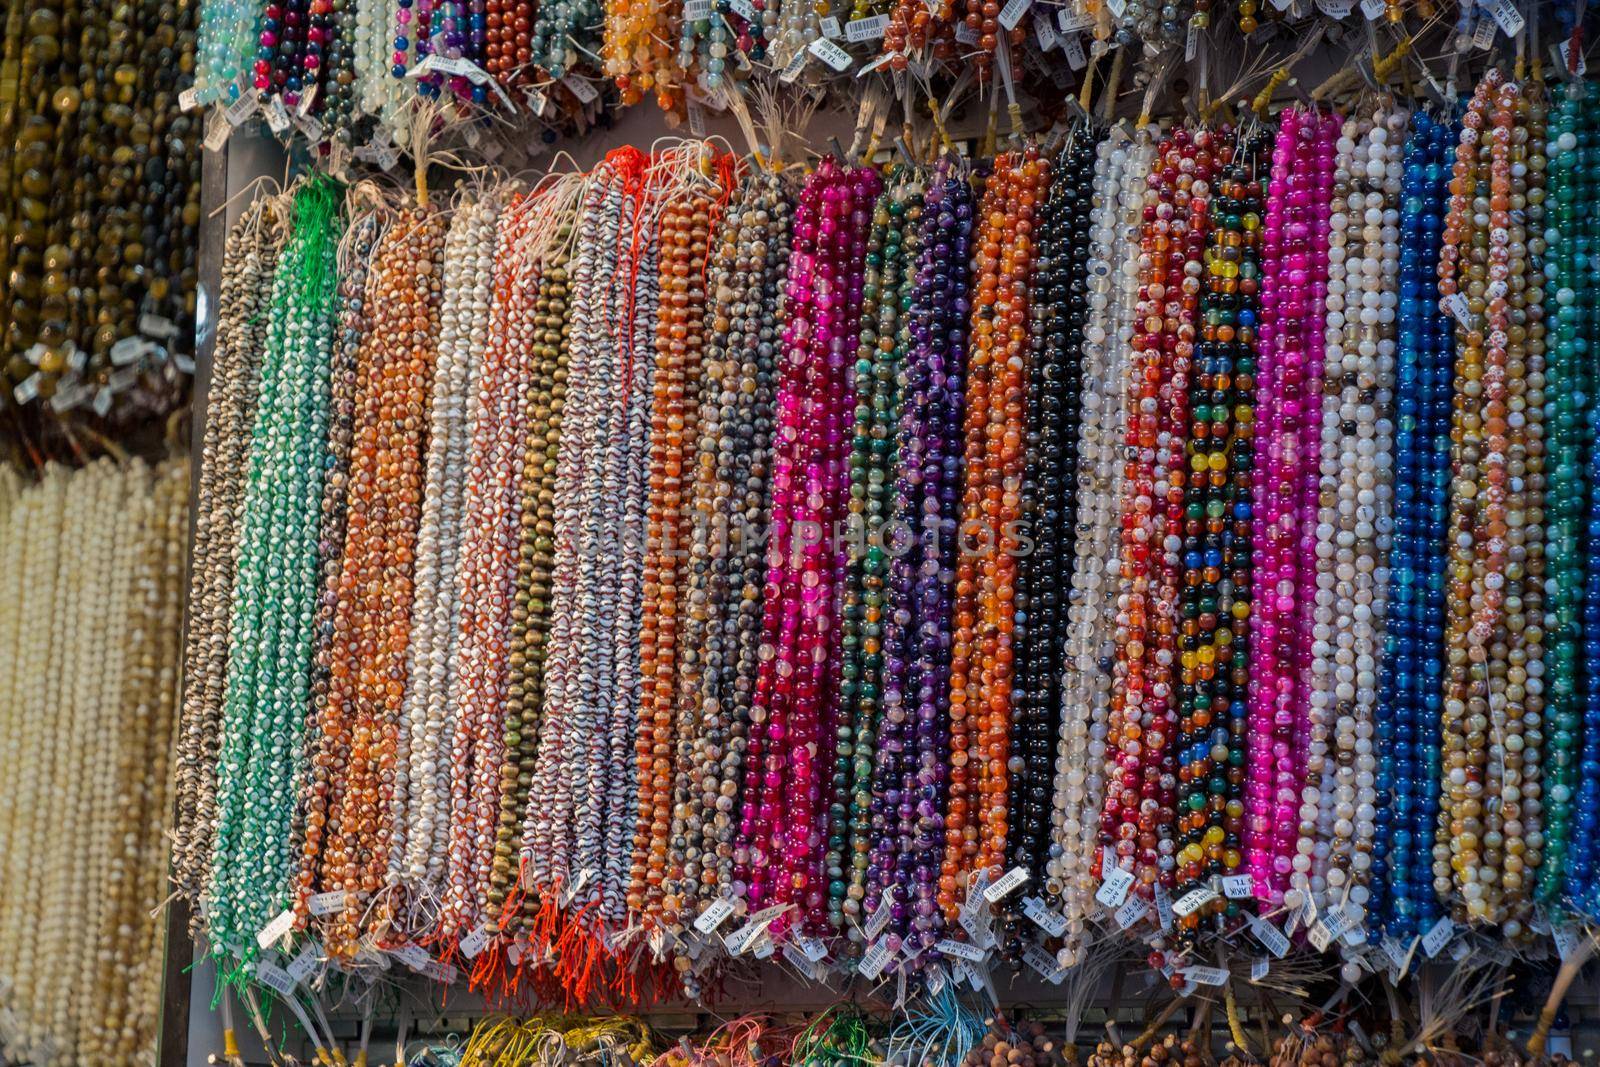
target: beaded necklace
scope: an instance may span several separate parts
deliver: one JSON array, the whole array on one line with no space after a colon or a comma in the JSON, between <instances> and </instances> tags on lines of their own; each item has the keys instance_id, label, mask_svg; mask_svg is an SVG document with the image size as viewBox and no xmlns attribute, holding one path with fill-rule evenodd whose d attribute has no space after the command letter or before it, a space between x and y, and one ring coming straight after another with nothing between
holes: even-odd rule
<instances>
[{"instance_id":1,"label":"beaded necklace","mask_svg":"<svg viewBox=\"0 0 1600 1067\"><path fill-rule=\"evenodd\" d=\"M274 271L282 236L279 228L269 225L267 201L258 201L247 210L228 234L219 296L219 315L197 497L188 628L185 639L185 681L176 760L176 789L179 801L173 849L173 879L195 908L190 919L198 927L200 919L196 905L209 868L217 782L217 750L228 663L230 608L227 597L232 588L238 549L239 519L245 485L243 474L257 414L261 364Z\"/></svg>"},{"instance_id":2,"label":"beaded necklace","mask_svg":"<svg viewBox=\"0 0 1600 1067\"><path fill-rule=\"evenodd\" d=\"M1426 931L1438 917L1438 906L1432 883L1433 826L1438 800L1438 719L1441 700L1441 654L1445 548L1443 532L1448 510L1451 344L1447 320L1431 296L1437 271L1445 198L1445 177L1457 134L1451 125L1418 112L1406 147L1402 199L1397 347L1394 492L1395 515L1384 650L1376 709L1377 797L1370 908L1385 931L1402 938Z\"/></svg>"},{"instance_id":3,"label":"beaded necklace","mask_svg":"<svg viewBox=\"0 0 1600 1067\"><path fill-rule=\"evenodd\" d=\"M309 695L311 620L317 582L317 522L326 454L329 324L334 302L337 205L332 183L314 179L295 193L291 234L279 259L262 365L262 384L240 522L240 553L234 586L231 654L224 705L219 760L230 773L219 776L216 834L208 893L208 930L215 954L238 952L247 960L256 954L256 933L282 904L289 873L289 825L301 774L298 756Z\"/></svg>"},{"instance_id":4,"label":"beaded necklace","mask_svg":"<svg viewBox=\"0 0 1600 1067\"><path fill-rule=\"evenodd\" d=\"M1008 803L1014 816L1008 827L1008 867L1023 867L1034 880L1042 876L1048 847L1057 740L1060 734L1061 690L1066 624L1063 610L1072 576L1077 515L1075 486L1077 470L1092 182L1098 132L1079 126L1053 164L1050 195L1042 210L1038 260L1032 281L1026 478L1022 487L1022 534L1031 542L1018 561L1017 595L1019 653L1014 761L1016 768Z\"/></svg>"},{"instance_id":5,"label":"beaded necklace","mask_svg":"<svg viewBox=\"0 0 1600 1067\"><path fill-rule=\"evenodd\" d=\"M1113 574L1122 490L1121 442L1126 434L1126 379L1139 286L1139 236L1143 225L1143 194L1155 150L1148 130L1141 130L1132 141L1115 133L1101 144L1096 166L1095 218L1090 265L1090 313L1085 339L1077 488L1080 500L1063 687L1063 718L1057 763L1066 770L1054 804L1058 816L1050 880L1058 884L1068 928L1062 958L1075 961L1093 901L1098 838L1106 784L1115 771L1107 743L1117 601L1121 594L1120 574Z\"/></svg>"},{"instance_id":6,"label":"beaded necklace","mask_svg":"<svg viewBox=\"0 0 1600 1067\"><path fill-rule=\"evenodd\" d=\"M1552 736L1553 764L1559 769L1562 748L1573 748L1571 757L1579 769L1573 801L1566 863L1558 862L1552 851L1559 846L1559 837L1549 847L1545 869L1565 871L1564 892L1573 907L1593 908L1596 897L1592 881L1596 860L1596 829L1600 824L1600 780L1591 772L1600 760L1600 694L1590 680L1600 676L1600 645L1587 635L1600 633L1600 567L1595 560L1595 524L1600 515L1600 500L1594 489L1600 482L1600 448L1595 445L1595 415L1587 413L1578 431L1586 454L1580 472L1565 473L1557 453L1551 465L1557 479L1579 493L1578 506L1583 525L1585 558L1578 622L1585 637L1574 668L1584 683L1578 709L1581 719L1570 733L1557 708ZM1582 185L1562 183L1554 188L1553 231L1559 236L1551 247L1560 273L1554 295L1557 303L1555 352L1565 364L1565 327L1568 316L1576 318L1578 330L1594 328L1598 306L1592 295L1598 278L1592 256L1569 260L1564 255L1569 241L1593 249L1600 234L1600 224L1578 206L1587 202ZM1588 83L1575 107L1560 108L1548 159L1589 178L1591 194L1599 133L1594 117L1597 89ZM1576 380L1592 389L1596 379L1592 372ZM1551 551L1551 561L1570 559L1566 551ZM1577 266L1580 272L1574 279L1566 274L1568 263ZM1549 790L1553 798L1559 798L1560 776ZM1561 293L1569 287L1575 296L1570 306ZM1555 836L1554 811L1547 839ZM1565 383L1554 381L1552 391L1562 390Z\"/></svg>"},{"instance_id":7,"label":"beaded necklace","mask_svg":"<svg viewBox=\"0 0 1600 1067\"><path fill-rule=\"evenodd\" d=\"M1335 173L1325 337L1326 370L1321 401L1320 479L1316 555L1317 580L1310 686L1312 731L1299 851L1313 859L1303 886L1318 910L1341 905L1362 916L1369 895L1365 884L1372 825L1372 719L1375 684L1376 628L1381 624L1389 522L1392 425L1388 415L1392 395L1394 279L1398 262L1397 233L1400 137L1407 115L1379 108L1376 115L1346 120Z\"/></svg>"},{"instance_id":8,"label":"beaded necklace","mask_svg":"<svg viewBox=\"0 0 1600 1067\"><path fill-rule=\"evenodd\" d=\"M1029 278L1033 269L1035 220L1049 180L1050 165L1032 148L1000 156L985 185L982 227L976 246L975 292L966 398L961 540L956 579L951 670L952 770L939 903L948 920L954 921L973 878L984 871L997 879L1005 854L1013 698L1013 646L1021 482L1025 467L1025 396Z\"/></svg>"},{"instance_id":9,"label":"beaded necklace","mask_svg":"<svg viewBox=\"0 0 1600 1067\"><path fill-rule=\"evenodd\" d=\"M1117 770L1107 788L1100 840L1105 849L1102 875L1114 865L1134 874L1140 894L1152 895L1157 884L1173 888L1177 753L1174 745L1178 594L1187 464L1184 455L1191 365L1211 181L1217 162L1226 162L1228 147L1217 148L1211 131L1178 129L1160 145L1161 164L1152 168L1146 192L1140 306L1134 324L1128 396L1127 461L1123 491L1122 576L1126 592L1118 616L1118 653L1111 708Z\"/></svg>"},{"instance_id":10,"label":"beaded necklace","mask_svg":"<svg viewBox=\"0 0 1600 1067\"><path fill-rule=\"evenodd\" d=\"M1265 152L1265 133L1242 133L1231 160L1222 166L1211 209L1190 399L1189 466L1191 479L1183 524L1184 582L1180 612L1178 886L1180 895L1216 877L1235 874L1241 864L1246 719L1244 694L1248 683L1251 598L1250 494L1254 470L1254 404L1260 276L1259 251L1263 191L1256 171ZM1236 906L1213 902L1205 911L1218 914Z\"/></svg>"},{"instance_id":11,"label":"beaded necklace","mask_svg":"<svg viewBox=\"0 0 1600 1067\"><path fill-rule=\"evenodd\" d=\"M833 933L844 933L846 918L859 925L872 840L869 831L874 752L880 730L903 733L884 721L882 700L888 624L884 591L896 545L889 544L892 474L900 464L895 435L902 404L899 367L905 356L910 333L900 318L909 302L921 210L920 180L898 171L874 206L865 259L862 314L853 370L856 387L845 536L847 553L840 607L840 661L838 667L835 752L827 820L824 863L828 881L828 920Z\"/></svg>"},{"instance_id":12,"label":"beaded necklace","mask_svg":"<svg viewBox=\"0 0 1600 1067\"><path fill-rule=\"evenodd\" d=\"M780 179L766 174L747 178L726 213L707 291L707 354L704 366L710 385L702 400L696 474L689 610L684 649L703 663L695 690L686 695L703 714L675 786L673 842L683 838L679 883L668 890L679 898L678 909L686 920L731 890L732 837L739 770L747 740L749 695L755 680L754 654L761 594L760 555L765 526L766 480L770 461L775 345L787 258L788 202Z\"/></svg>"},{"instance_id":13,"label":"beaded necklace","mask_svg":"<svg viewBox=\"0 0 1600 1067\"><path fill-rule=\"evenodd\" d=\"M896 744L884 738L877 748L870 811L873 825L886 828L873 841L865 888L865 912L875 914L889 885L897 887L887 933L923 952L936 942L943 918L936 901L944 828L944 791L949 776L947 761L949 638L951 587L957 550L959 469L967 330L970 319L969 251L975 204L965 175L943 161L929 178L924 196L908 316L910 347L904 358L903 400L896 440L900 460L892 506L894 537L910 534L909 546L891 560L885 598L883 716Z\"/></svg>"},{"instance_id":14,"label":"beaded necklace","mask_svg":"<svg viewBox=\"0 0 1600 1067\"><path fill-rule=\"evenodd\" d=\"M1327 278L1326 249L1337 118L1291 109L1282 114L1273 158L1262 247L1262 313L1259 338L1257 463L1260 476L1254 479L1252 507L1253 580L1250 702L1250 761L1246 791L1246 856L1257 897L1272 904L1284 899L1290 871L1297 868L1298 807L1309 740L1303 692L1309 636L1299 591L1314 583L1313 525L1302 514L1314 510L1316 485L1313 457L1321 430L1314 400L1321 388L1320 326ZM1299 906L1299 894L1286 902Z\"/></svg>"}]
</instances>

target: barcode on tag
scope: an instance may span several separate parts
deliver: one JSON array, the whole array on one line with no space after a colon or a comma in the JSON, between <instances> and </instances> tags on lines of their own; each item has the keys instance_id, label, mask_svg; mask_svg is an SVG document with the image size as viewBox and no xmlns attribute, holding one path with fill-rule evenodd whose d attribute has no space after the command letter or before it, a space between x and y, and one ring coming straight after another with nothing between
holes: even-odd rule
<instances>
[{"instance_id":1,"label":"barcode on tag","mask_svg":"<svg viewBox=\"0 0 1600 1067\"><path fill-rule=\"evenodd\" d=\"M819 38L811 42L808 51L836 71L841 72L849 68L852 61L850 55L831 40L824 38Z\"/></svg>"},{"instance_id":2,"label":"barcode on tag","mask_svg":"<svg viewBox=\"0 0 1600 1067\"><path fill-rule=\"evenodd\" d=\"M1111 870L1107 871L1100 887L1095 894L1095 900L1109 908L1117 908L1126 898L1135 881L1135 876L1130 872L1114 866Z\"/></svg>"},{"instance_id":3,"label":"barcode on tag","mask_svg":"<svg viewBox=\"0 0 1600 1067\"><path fill-rule=\"evenodd\" d=\"M1495 39L1497 26L1493 19L1479 18L1472 40L1473 47L1480 50L1484 50L1491 47Z\"/></svg>"},{"instance_id":4,"label":"barcode on tag","mask_svg":"<svg viewBox=\"0 0 1600 1067\"><path fill-rule=\"evenodd\" d=\"M1180 972L1189 980L1199 985L1216 986L1222 986L1228 981L1229 971L1223 968L1204 966L1192 966L1184 969Z\"/></svg>"},{"instance_id":5,"label":"barcode on tag","mask_svg":"<svg viewBox=\"0 0 1600 1067\"><path fill-rule=\"evenodd\" d=\"M838 39L841 35L841 26L837 17L830 15L821 19L819 29L821 36L830 40Z\"/></svg>"},{"instance_id":6,"label":"barcode on tag","mask_svg":"<svg viewBox=\"0 0 1600 1067\"><path fill-rule=\"evenodd\" d=\"M1249 921L1252 932L1258 941L1276 958L1283 958L1289 950L1290 942L1283 932L1270 922L1251 915Z\"/></svg>"},{"instance_id":7,"label":"barcode on tag","mask_svg":"<svg viewBox=\"0 0 1600 1067\"><path fill-rule=\"evenodd\" d=\"M857 43L880 39L883 37L889 23L889 15L876 15L870 17L853 20L845 24L844 31L845 39L851 43Z\"/></svg>"},{"instance_id":8,"label":"barcode on tag","mask_svg":"<svg viewBox=\"0 0 1600 1067\"><path fill-rule=\"evenodd\" d=\"M203 144L206 150L213 152L219 152L226 146L235 125L229 122L224 112L220 110L213 110L207 118Z\"/></svg>"},{"instance_id":9,"label":"barcode on tag","mask_svg":"<svg viewBox=\"0 0 1600 1067\"><path fill-rule=\"evenodd\" d=\"M294 912L290 909L285 909L258 932L256 936L257 943L261 949L269 949L293 929L295 918Z\"/></svg>"},{"instance_id":10,"label":"barcode on tag","mask_svg":"<svg viewBox=\"0 0 1600 1067\"><path fill-rule=\"evenodd\" d=\"M1066 918L1056 911L1048 907L1044 901L1034 895L1023 899L1022 910L1024 915L1052 937L1060 937L1065 933L1068 924Z\"/></svg>"},{"instance_id":11,"label":"barcode on tag","mask_svg":"<svg viewBox=\"0 0 1600 1067\"><path fill-rule=\"evenodd\" d=\"M1370 21L1376 21L1384 17L1387 7L1385 0L1362 0L1360 5L1363 15Z\"/></svg>"},{"instance_id":12,"label":"barcode on tag","mask_svg":"<svg viewBox=\"0 0 1600 1067\"><path fill-rule=\"evenodd\" d=\"M882 972L892 954L885 941L878 941L869 946L858 966L858 973L870 980L876 980Z\"/></svg>"},{"instance_id":13,"label":"barcode on tag","mask_svg":"<svg viewBox=\"0 0 1600 1067\"><path fill-rule=\"evenodd\" d=\"M1031 6L1033 0L1007 0L998 17L1001 26L1008 30L1014 30Z\"/></svg>"},{"instance_id":14,"label":"barcode on tag","mask_svg":"<svg viewBox=\"0 0 1600 1067\"><path fill-rule=\"evenodd\" d=\"M895 886L891 885L885 889L877 906L869 918L865 929L867 941L875 940L887 927L892 914L892 907L895 895Z\"/></svg>"},{"instance_id":15,"label":"barcode on tag","mask_svg":"<svg viewBox=\"0 0 1600 1067\"><path fill-rule=\"evenodd\" d=\"M256 113L258 106L257 99L253 92L246 91L225 110L223 114L230 126L238 126L249 120Z\"/></svg>"},{"instance_id":16,"label":"barcode on tag","mask_svg":"<svg viewBox=\"0 0 1600 1067\"><path fill-rule=\"evenodd\" d=\"M713 11L713 5L710 0L685 0L682 10L684 19L688 21L701 21L710 19Z\"/></svg>"},{"instance_id":17,"label":"barcode on tag","mask_svg":"<svg viewBox=\"0 0 1600 1067\"><path fill-rule=\"evenodd\" d=\"M287 997L292 995L296 987L297 983L286 971L269 961L261 960L256 963L256 977L259 982L283 996Z\"/></svg>"},{"instance_id":18,"label":"barcode on tag","mask_svg":"<svg viewBox=\"0 0 1600 1067\"><path fill-rule=\"evenodd\" d=\"M1156 907L1160 924L1163 931L1168 931L1172 929L1174 924L1174 912L1171 900L1164 886L1157 882L1154 891L1154 895Z\"/></svg>"},{"instance_id":19,"label":"barcode on tag","mask_svg":"<svg viewBox=\"0 0 1600 1067\"><path fill-rule=\"evenodd\" d=\"M1065 969L1061 967L1055 955L1037 943L1029 942L1023 947L1023 961L1050 984L1059 984L1065 976Z\"/></svg>"},{"instance_id":20,"label":"barcode on tag","mask_svg":"<svg viewBox=\"0 0 1600 1067\"><path fill-rule=\"evenodd\" d=\"M780 75L780 82L791 83L795 81L806 63L810 53L805 50L799 50L787 63Z\"/></svg>"},{"instance_id":21,"label":"barcode on tag","mask_svg":"<svg viewBox=\"0 0 1600 1067\"><path fill-rule=\"evenodd\" d=\"M280 95L274 95L267 106L266 115L267 124L274 134L281 134L287 131L291 125L291 121Z\"/></svg>"},{"instance_id":22,"label":"barcode on tag","mask_svg":"<svg viewBox=\"0 0 1600 1067\"><path fill-rule=\"evenodd\" d=\"M992 885L986 888L983 895L985 900L991 903L997 903L1026 883L1029 877L1028 872L1023 868L1019 866L1013 868Z\"/></svg>"},{"instance_id":23,"label":"barcode on tag","mask_svg":"<svg viewBox=\"0 0 1600 1067\"><path fill-rule=\"evenodd\" d=\"M1268 975L1270 968L1270 960L1266 957L1256 957L1252 963L1250 978L1251 982L1259 982Z\"/></svg>"}]
</instances>

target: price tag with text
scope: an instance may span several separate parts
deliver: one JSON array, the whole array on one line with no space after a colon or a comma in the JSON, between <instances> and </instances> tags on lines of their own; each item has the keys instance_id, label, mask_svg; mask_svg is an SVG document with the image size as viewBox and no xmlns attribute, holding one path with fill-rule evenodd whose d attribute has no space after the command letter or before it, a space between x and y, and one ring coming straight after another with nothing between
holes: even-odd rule
<instances>
[{"instance_id":1,"label":"price tag with text","mask_svg":"<svg viewBox=\"0 0 1600 1067\"><path fill-rule=\"evenodd\" d=\"M1145 916L1150 910L1150 904L1140 896L1132 896L1117 908L1114 914L1114 918L1120 929L1127 930Z\"/></svg>"},{"instance_id":2,"label":"price tag with text","mask_svg":"<svg viewBox=\"0 0 1600 1067\"><path fill-rule=\"evenodd\" d=\"M1135 876L1130 872L1114 866L1111 870L1107 871L1100 887L1095 894L1095 900L1109 908L1116 908L1126 899L1128 892L1135 883Z\"/></svg>"},{"instance_id":3,"label":"price tag with text","mask_svg":"<svg viewBox=\"0 0 1600 1067\"><path fill-rule=\"evenodd\" d=\"M842 72L848 69L852 62L850 55L830 39L820 37L810 43L808 51L835 71Z\"/></svg>"},{"instance_id":4,"label":"price tag with text","mask_svg":"<svg viewBox=\"0 0 1600 1067\"><path fill-rule=\"evenodd\" d=\"M847 42L858 43L881 39L884 35L890 20L888 15L876 15L865 18L856 19L846 23L844 27L844 37Z\"/></svg>"},{"instance_id":5,"label":"price tag with text","mask_svg":"<svg viewBox=\"0 0 1600 1067\"><path fill-rule=\"evenodd\" d=\"M261 949L268 949L273 947L279 940L293 929L295 919L294 912L290 909L285 909L257 933L256 938L258 945Z\"/></svg>"},{"instance_id":6,"label":"price tag with text","mask_svg":"<svg viewBox=\"0 0 1600 1067\"><path fill-rule=\"evenodd\" d=\"M1053 937L1060 937L1066 932L1068 924L1066 918L1051 908L1041 899L1035 896L1029 896L1023 899L1022 907L1023 915Z\"/></svg>"},{"instance_id":7,"label":"price tag with text","mask_svg":"<svg viewBox=\"0 0 1600 1067\"><path fill-rule=\"evenodd\" d=\"M1019 888L1028 881L1029 876L1026 870L1020 867L1014 867L998 880L984 890L983 898L990 903L997 903Z\"/></svg>"},{"instance_id":8,"label":"price tag with text","mask_svg":"<svg viewBox=\"0 0 1600 1067\"><path fill-rule=\"evenodd\" d=\"M735 903L729 898L719 898L706 908L695 921L693 925L694 929L704 934L712 934L718 926L732 915L735 910Z\"/></svg>"},{"instance_id":9,"label":"price tag with text","mask_svg":"<svg viewBox=\"0 0 1600 1067\"><path fill-rule=\"evenodd\" d=\"M1453 937L1455 930L1454 924L1449 916L1444 916L1423 936L1422 947L1425 954L1429 959L1435 958L1438 954Z\"/></svg>"}]
</instances>

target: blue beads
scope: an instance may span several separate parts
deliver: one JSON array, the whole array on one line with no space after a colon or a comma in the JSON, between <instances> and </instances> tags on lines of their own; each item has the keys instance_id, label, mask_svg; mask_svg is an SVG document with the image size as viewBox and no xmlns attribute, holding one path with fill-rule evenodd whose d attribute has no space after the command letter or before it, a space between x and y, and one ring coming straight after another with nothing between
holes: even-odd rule
<instances>
[{"instance_id":1,"label":"blue beads","mask_svg":"<svg viewBox=\"0 0 1600 1067\"><path fill-rule=\"evenodd\" d=\"M1454 354L1451 329L1438 307L1435 283L1450 161L1457 135L1454 127L1418 114L1405 150L1396 364L1394 516L1385 636L1375 721L1378 807L1376 811L1370 910L1385 934L1404 938L1426 930L1441 912L1433 887L1432 852L1439 799L1439 738L1443 645L1442 609L1446 559L1444 540L1450 474L1449 437Z\"/></svg>"}]
</instances>

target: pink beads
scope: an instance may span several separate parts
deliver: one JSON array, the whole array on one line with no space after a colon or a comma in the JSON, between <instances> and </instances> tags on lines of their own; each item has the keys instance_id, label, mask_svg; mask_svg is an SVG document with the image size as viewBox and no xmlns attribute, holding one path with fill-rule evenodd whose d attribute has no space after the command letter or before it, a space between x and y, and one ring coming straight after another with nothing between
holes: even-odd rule
<instances>
[{"instance_id":1,"label":"pink beads","mask_svg":"<svg viewBox=\"0 0 1600 1067\"><path fill-rule=\"evenodd\" d=\"M1320 431L1319 402L1322 373L1322 323L1328 273L1327 246L1338 117L1290 109L1283 113L1273 158L1263 241L1257 446L1260 475L1254 484L1255 604L1249 708L1250 761L1246 783L1245 861L1259 898L1276 904L1287 889L1298 837L1299 804L1309 740L1307 677L1311 663L1311 621Z\"/></svg>"}]
</instances>

